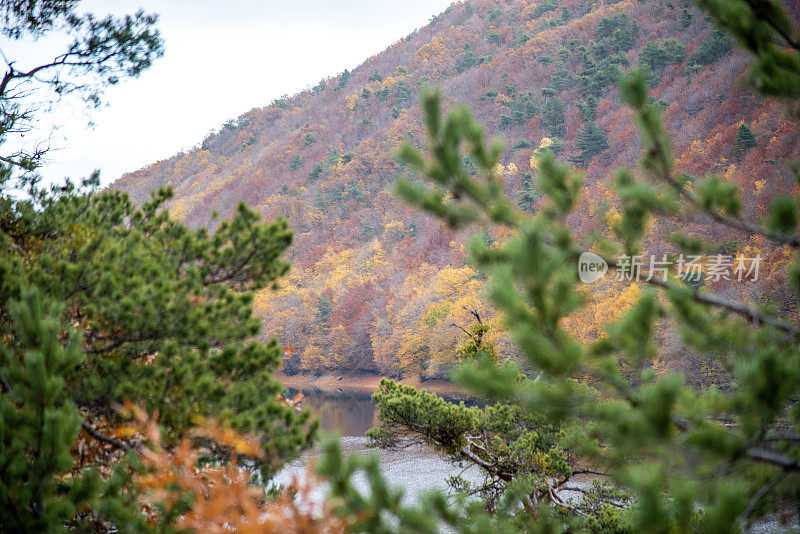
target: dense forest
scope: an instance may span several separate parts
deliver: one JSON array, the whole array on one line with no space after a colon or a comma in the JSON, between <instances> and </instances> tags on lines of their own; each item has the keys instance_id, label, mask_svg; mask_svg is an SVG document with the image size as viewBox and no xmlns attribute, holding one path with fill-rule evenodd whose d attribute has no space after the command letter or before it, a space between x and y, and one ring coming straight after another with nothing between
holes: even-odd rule
<instances>
[{"instance_id":1,"label":"dense forest","mask_svg":"<svg viewBox=\"0 0 800 534\"><path fill-rule=\"evenodd\" d=\"M98 16L80 9L77 0L4 0L0 2L0 37L21 46L54 36L64 51L38 64L6 55L0 87L0 532L505 533L733 533L800 529L800 216L800 6L773 0L700 0L689 2L461 2L358 68L230 121L195 149L102 186L97 171L77 182L42 183L47 147L25 143L41 112L71 96L101 106L107 87L140 75L165 53L156 13ZM370 445L391 451L421 443L451 467L446 491L433 489L409 501L373 455L345 454L344 439L320 439L318 420L274 378L280 370L384 375L372 396L378 423L366 433ZM458 402L396 380L445 376L473 399ZM296 459L306 474L281 484L278 474Z\"/></svg>"},{"instance_id":2,"label":"dense forest","mask_svg":"<svg viewBox=\"0 0 800 534\"><path fill-rule=\"evenodd\" d=\"M227 218L242 199L268 219L285 217L297 234L289 254L293 267L277 294L265 291L256 296L255 312L264 318L265 339L275 335L287 349L285 367L288 372L371 372L393 376L442 377L457 361L454 350L465 327L471 323L470 309L479 311L492 328L487 334L503 360L516 356L514 347L482 293L484 280L466 258L464 246L473 235L491 244L508 238L502 229L476 228L457 233L398 201L390 191L396 176L408 171L392 157L397 144L405 139L420 147L425 140L419 96L429 87L442 87L444 102L467 102L489 133L503 139L508 147L499 165L505 191L527 212L537 212L542 198L535 185L535 155L545 147L586 174L586 190L569 225L583 236L606 231L620 210L610 191L614 168L635 163L642 145L614 83L619 72L638 66L647 69L653 99L662 109L680 168L693 177L715 172L741 188L744 213L762 215L769 199L796 187L791 175L776 161L800 154L800 140L794 120L783 113L783 102L759 95L743 83L747 54L733 48L734 39L716 29L708 17L689 2L487 1L458 2L420 29L358 66L297 95L284 97L226 123L194 149L127 175L113 185L141 202L155 188L171 184L177 196L169 205L172 215L195 227L212 224L214 211ZM758 287L726 287L726 280L709 281L720 291L745 291L754 302L777 290L787 250L710 228L708 235L724 243L722 252L762 253L766 270ZM596 338L603 324L621 315L635 298L638 286L607 281L592 288L593 309L569 319L585 340ZM657 363L659 369L679 369L698 381L718 374L666 338ZM662 238L677 227L668 221L648 229L646 252L658 257L667 252ZM693 231L705 223L690 222Z\"/></svg>"}]
</instances>

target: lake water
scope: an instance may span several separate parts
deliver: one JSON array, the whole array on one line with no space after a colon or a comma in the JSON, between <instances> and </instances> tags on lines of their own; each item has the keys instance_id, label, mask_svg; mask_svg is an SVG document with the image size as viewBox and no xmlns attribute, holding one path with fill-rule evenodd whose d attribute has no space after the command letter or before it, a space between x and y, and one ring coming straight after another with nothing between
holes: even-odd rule
<instances>
[{"instance_id":1,"label":"lake water","mask_svg":"<svg viewBox=\"0 0 800 534\"><path fill-rule=\"evenodd\" d=\"M360 391L306 389L300 390L289 388L291 396L299 392L303 394L302 406L308 408L319 419L324 432L339 435L345 453L377 454L384 475L391 484L404 490L404 501L410 504L427 491L433 489L448 490L446 481L449 476L460 474L472 482L480 482L483 478L479 469L472 467L464 471L448 461L431 448L423 445L417 445L391 450L382 450L369 447L365 432L378 424L376 409L370 399L371 395ZM277 476L275 481L280 484L288 484L294 475L302 480L306 473L308 462L318 455L320 451L314 450L306 453L298 460L287 465ZM364 478L356 478L355 485L366 493L368 487Z\"/></svg>"},{"instance_id":2,"label":"lake water","mask_svg":"<svg viewBox=\"0 0 800 534\"><path fill-rule=\"evenodd\" d=\"M321 427L324 432L337 434L343 437L364 437L367 430L378 424L376 407L371 400L371 394L359 391L309 389L301 390L289 388L290 398L299 392L303 394L302 407L307 408L320 420Z\"/></svg>"},{"instance_id":3,"label":"lake water","mask_svg":"<svg viewBox=\"0 0 800 534\"><path fill-rule=\"evenodd\" d=\"M308 408L319 419L324 432L339 435L343 450L348 453L377 454L384 475L389 483L404 490L404 503L413 504L426 492L432 489L448 490L446 480L450 476L459 474L472 483L479 483L484 479L481 470L473 466L465 471L449 462L430 447L419 445L393 450L382 450L369 447L365 434L368 429L378 424L376 408L370 399L371 395L362 391L306 389L300 390L288 388L292 396L299 392L304 394L302 406ZM307 471L308 462L320 454L318 450L307 451L300 459L287 465L279 472L274 481L278 484L288 485L294 476L303 481ZM747 534L765 534L779 530L779 524L776 517L761 520L747 530ZM365 494L370 490L364 477L355 477L354 483ZM591 481L591 477L577 477L571 485L585 488ZM313 498L319 504L324 498L324 487ZM798 529L797 517L787 527ZM579 497L579 495L570 496L568 491L566 497Z\"/></svg>"}]
</instances>

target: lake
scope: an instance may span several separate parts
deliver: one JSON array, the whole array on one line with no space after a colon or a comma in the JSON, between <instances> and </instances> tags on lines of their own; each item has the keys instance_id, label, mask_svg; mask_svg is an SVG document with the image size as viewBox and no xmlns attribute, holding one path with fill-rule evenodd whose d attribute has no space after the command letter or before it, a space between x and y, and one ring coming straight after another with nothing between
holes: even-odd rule
<instances>
[{"instance_id":1,"label":"lake","mask_svg":"<svg viewBox=\"0 0 800 534\"><path fill-rule=\"evenodd\" d=\"M361 391L356 391L312 389L301 389L288 388L291 397L298 393L303 393L302 408L308 408L320 421L321 428L327 433L337 434L343 437L364 437L367 430L378 424L376 407L371 400L371 394Z\"/></svg>"},{"instance_id":2,"label":"lake","mask_svg":"<svg viewBox=\"0 0 800 534\"><path fill-rule=\"evenodd\" d=\"M338 434L345 453L377 454L384 475L389 483L404 490L404 504L413 504L429 490L438 489L447 492L446 478L459 474L474 484L478 484L484 480L480 469L474 466L464 471L451 463L431 448L423 445L416 445L394 450L382 450L369 447L368 441L364 435L368 429L378 424L376 408L370 399L371 394L360 390L354 391L342 389L332 390L310 388L306 389L288 388L292 396L299 392L304 394L302 406L308 408L319 419L324 433ZM302 481L307 471L308 462L319 455L318 449L307 452L299 459L285 466L277 475L274 482L283 485L289 484L295 476ZM766 534L777 530L780 526L776 515L762 520L748 528L747 534ZM364 478L357 475L353 483L365 494L370 488ZM587 487L593 477L576 477L572 486ZM313 497L319 504L324 498L324 488ZM798 525L795 519L792 524L795 529Z\"/></svg>"},{"instance_id":3,"label":"lake","mask_svg":"<svg viewBox=\"0 0 800 534\"><path fill-rule=\"evenodd\" d=\"M364 432L378 424L376 408L370 399L371 394L361 391L288 388L292 397L298 392L304 395L302 406L309 409L320 421L322 430L326 433L338 435L345 453L377 454L384 475L391 484L404 490L404 502L411 503L427 491L433 489L448 490L446 480L449 476L461 474L464 478L476 483L484 479L479 468L471 467L465 471L452 464L430 447L417 445L391 450L370 448ZM318 450L307 451L299 460L286 465L277 476L275 482L287 485L295 475L302 480L305 475L308 462L320 454ZM364 478L357 477L354 484L366 493L368 487Z\"/></svg>"}]
</instances>

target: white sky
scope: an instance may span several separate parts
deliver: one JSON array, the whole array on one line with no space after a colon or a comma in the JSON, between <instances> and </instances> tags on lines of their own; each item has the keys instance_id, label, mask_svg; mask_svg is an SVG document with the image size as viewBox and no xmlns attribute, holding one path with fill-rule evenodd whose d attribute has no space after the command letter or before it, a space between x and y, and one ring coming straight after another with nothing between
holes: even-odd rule
<instances>
[{"instance_id":1,"label":"white sky","mask_svg":"<svg viewBox=\"0 0 800 534\"><path fill-rule=\"evenodd\" d=\"M165 55L137 79L128 80L106 91L107 106L88 114L83 106L60 103L57 114L41 121L40 130L27 136L46 139L53 123L61 126L50 139L52 149L41 172L46 181L60 181L66 176L79 179L98 167L105 184L128 172L198 144L209 131L255 107L262 107L283 94L291 95L347 68L352 68L429 21L431 17L443 11L453 0L346 0L342 1L242 0L215 1L209 0L85 0L80 8L100 16L133 12L140 8L160 14L159 26L165 43ZM21 68L32 62L54 43L3 43L3 49Z\"/></svg>"}]
</instances>

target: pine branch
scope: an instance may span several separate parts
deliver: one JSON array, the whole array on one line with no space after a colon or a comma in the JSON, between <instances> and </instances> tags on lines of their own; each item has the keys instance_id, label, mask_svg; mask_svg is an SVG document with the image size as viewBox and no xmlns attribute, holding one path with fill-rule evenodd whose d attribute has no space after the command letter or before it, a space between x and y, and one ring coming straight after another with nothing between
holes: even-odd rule
<instances>
[{"instance_id":1,"label":"pine branch","mask_svg":"<svg viewBox=\"0 0 800 534\"><path fill-rule=\"evenodd\" d=\"M791 324L781 320L776 317L764 314L756 309L746 305L724 299L714 294L702 293L695 289L692 293L693 300L699 303L706 304L715 307L724 309L747 319L755 325L766 324L777 328L785 332L791 337L795 337L800 331L797 326ZM680 290L680 286L656 278L652 278L645 282L669 290Z\"/></svg>"},{"instance_id":2,"label":"pine branch","mask_svg":"<svg viewBox=\"0 0 800 534\"><path fill-rule=\"evenodd\" d=\"M767 324L785 332L792 338L800 333L800 328L792 324L770 315L764 314L755 308L736 302L730 301L714 294L702 293L696 288L692 293L692 299L696 302L723 309L745 318L755 325ZM651 277L642 281L648 284L656 286L664 289L677 291L685 288L655 277ZM610 268L619 269L619 265L614 261L603 257ZM578 252L586 252L584 249Z\"/></svg>"},{"instance_id":3,"label":"pine branch","mask_svg":"<svg viewBox=\"0 0 800 534\"><path fill-rule=\"evenodd\" d=\"M100 432L85 420L81 421L81 427L91 436L97 440L106 443L115 447L115 448L123 450L127 452L133 450L133 448L127 444L117 439Z\"/></svg>"},{"instance_id":4,"label":"pine branch","mask_svg":"<svg viewBox=\"0 0 800 534\"><path fill-rule=\"evenodd\" d=\"M647 121L643 120L640 125L646 130L649 139L653 144L648 153L656 159L658 169L655 175L669 185L678 195L686 200L699 211L707 215L716 222L735 230L765 237L775 242L788 245L794 248L800 248L800 236L773 231L739 217L724 214L712 208L706 208L692 191L688 190L672 175L672 163L667 156L668 151L661 141L661 132Z\"/></svg>"},{"instance_id":5,"label":"pine branch","mask_svg":"<svg viewBox=\"0 0 800 534\"><path fill-rule=\"evenodd\" d=\"M572 471L572 475L590 474L594 475L607 477L612 476L606 472L596 471L596 470L585 468L587 469L578 469Z\"/></svg>"},{"instance_id":6,"label":"pine branch","mask_svg":"<svg viewBox=\"0 0 800 534\"><path fill-rule=\"evenodd\" d=\"M786 471L781 471L774 476L755 493L751 498L747 506L739 515L737 519L740 523L744 523L754 510L758 502L782 480L786 475Z\"/></svg>"},{"instance_id":7,"label":"pine branch","mask_svg":"<svg viewBox=\"0 0 800 534\"><path fill-rule=\"evenodd\" d=\"M797 460L785 454L769 449L761 447L751 447L747 449L747 454L750 458L772 464L782 468L785 471L800 471L800 460Z\"/></svg>"}]
</instances>

